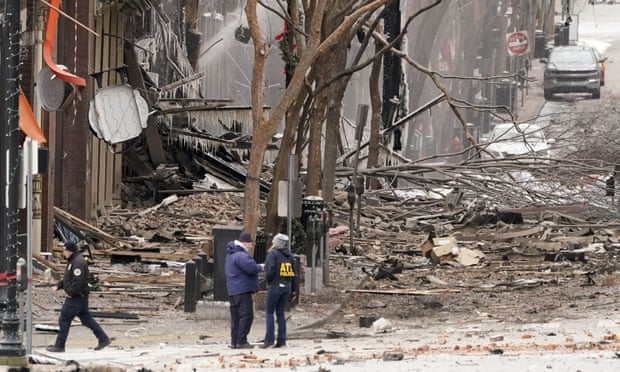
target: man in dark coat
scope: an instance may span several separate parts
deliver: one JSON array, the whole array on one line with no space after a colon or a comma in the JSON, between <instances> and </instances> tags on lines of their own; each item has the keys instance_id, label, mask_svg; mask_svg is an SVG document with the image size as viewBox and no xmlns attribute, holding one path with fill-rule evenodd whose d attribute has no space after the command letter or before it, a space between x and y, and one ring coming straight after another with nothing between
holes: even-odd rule
<instances>
[{"instance_id":1,"label":"man in dark coat","mask_svg":"<svg viewBox=\"0 0 620 372\"><path fill-rule=\"evenodd\" d=\"M265 304L266 326L266 332L263 344L259 347L264 348L272 346L277 347L282 347L286 345L286 327L285 308L290 296L297 291L297 280L293 264L294 260L288 245L289 239L287 235L279 233L273 237L272 247L268 253L265 262L265 271L267 286L267 292ZM277 337L275 335L274 313L275 311L278 326Z\"/></svg>"},{"instance_id":2,"label":"man in dark coat","mask_svg":"<svg viewBox=\"0 0 620 372\"><path fill-rule=\"evenodd\" d=\"M59 332L56 338L54 345L47 347L47 350L53 352L65 352L65 345L73 319L77 316L83 325L90 329L98 340L98 344L94 348L94 350L101 350L111 343L110 339L100 326L92 316L89 310L88 300L89 290L89 271L87 262L77 248L76 244L72 242L68 242L64 244L63 255L68 261L64 274L63 279L58 282L54 290L55 292L62 289L66 294L66 298L61 310L59 318Z\"/></svg>"},{"instance_id":3,"label":"man in dark coat","mask_svg":"<svg viewBox=\"0 0 620 372\"><path fill-rule=\"evenodd\" d=\"M242 232L238 240L231 241L226 245L227 253L225 265L226 282L230 305L231 325L231 347L239 349L254 348L247 340L254 318L254 311L253 294L260 288L258 273L264 269L264 265L256 263L250 252L253 248L253 244L251 236L248 232Z\"/></svg>"}]
</instances>

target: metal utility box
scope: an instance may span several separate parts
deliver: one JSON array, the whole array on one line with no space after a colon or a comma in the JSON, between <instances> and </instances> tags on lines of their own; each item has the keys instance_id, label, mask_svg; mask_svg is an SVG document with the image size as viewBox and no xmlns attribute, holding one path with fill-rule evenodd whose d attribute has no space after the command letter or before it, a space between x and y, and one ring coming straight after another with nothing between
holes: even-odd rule
<instances>
[{"instance_id":1,"label":"metal utility box","mask_svg":"<svg viewBox=\"0 0 620 372\"><path fill-rule=\"evenodd\" d=\"M225 262L227 253L226 248L228 242L238 239L243 230L243 226L237 225L215 225L212 229L214 252L213 251L214 259L212 271L213 275L214 301L228 301L228 295L226 287ZM259 263L264 262L266 256L267 246L267 239L262 232L258 231L256 235L254 246L253 258Z\"/></svg>"},{"instance_id":2,"label":"metal utility box","mask_svg":"<svg viewBox=\"0 0 620 372\"><path fill-rule=\"evenodd\" d=\"M243 226L229 225L215 225L212 229L214 248L213 287L214 285L213 296L215 301L228 301L228 295L226 286L225 263L227 253L226 248L227 243L238 238L243 229Z\"/></svg>"},{"instance_id":3,"label":"metal utility box","mask_svg":"<svg viewBox=\"0 0 620 372\"><path fill-rule=\"evenodd\" d=\"M547 46L546 36L543 30L536 30L535 32L534 47L534 58L546 58L547 50L546 52Z\"/></svg>"}]
</instances>

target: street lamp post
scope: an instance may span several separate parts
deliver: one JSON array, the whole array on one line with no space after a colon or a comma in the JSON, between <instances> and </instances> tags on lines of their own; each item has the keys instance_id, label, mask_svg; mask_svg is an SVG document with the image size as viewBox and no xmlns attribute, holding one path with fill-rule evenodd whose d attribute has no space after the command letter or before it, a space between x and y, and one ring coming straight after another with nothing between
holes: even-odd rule
<instances>
[{"instance_id":1,"label":"street lamp post","mask_svg":"<svg viewBox=\"0 0 620 372\"><path fill-rule=\"evenodd\" d=\"M0 158L0 177L2 188L0 199L0 237L2 243L0 247L0 300L3 312L2 317L2 338L0 338L0 365L21 366L27 365L27 360L21 336L16 274L17 268L18 251L17 247L19 243L17 237L19 219L18 208L19 156L18 152L19 130L19 118L20 40L21 36L20 13L20 0L7 0L1 16L0 55L1 60L0 77L3 89L0 94L3 106L1 111L3 116L0 125L0 147L2 151Z\"/></svg>"}]
</instances>

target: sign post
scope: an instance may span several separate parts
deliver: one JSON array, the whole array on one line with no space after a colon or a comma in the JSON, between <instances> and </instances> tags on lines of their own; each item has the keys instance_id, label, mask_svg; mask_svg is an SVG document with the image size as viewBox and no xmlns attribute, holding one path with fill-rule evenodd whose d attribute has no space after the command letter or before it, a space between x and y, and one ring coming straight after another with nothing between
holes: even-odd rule
<instances>
[{"instance_id":1,"label":"sign post","mask_svg":"<svg viewBox=\"0 0 620 372\"><path fill-rule=\"evenodd\" d=\"M506 34L506 38L508 51L510 55L520 55L528 53L530 50L529 43L529 39L527 31L519 31Z\"/></svg>"},{"instance_id":2,"label":"sign post","mask_svg":"<svg viewBox=\"0 0 620 372\"><path fill-rule=\"evenodd\" d=\"M506 39L508 52L510 56L519 56L530 52L529 37L527 31L523 30L524 31L517 31L510 33L506 33ZM510 107L512 108L513 99L512 94L512 77L510 81L509 92L509 97ZM510 62L510 73L513 74L513 60L511 57ZM523 91L521 90L521 91L523 95Z\"/></svg>"}]
</instances>

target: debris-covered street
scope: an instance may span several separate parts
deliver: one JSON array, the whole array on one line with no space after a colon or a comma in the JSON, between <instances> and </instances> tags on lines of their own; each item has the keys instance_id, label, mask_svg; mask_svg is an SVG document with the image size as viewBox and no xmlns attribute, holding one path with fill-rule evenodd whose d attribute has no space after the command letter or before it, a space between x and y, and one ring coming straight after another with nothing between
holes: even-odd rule
<instances>
[{"instance_id":1,"label":"debris-covered street","mask_svg":"<svg viewBox=\"0 0 620 372\"><path fill-rule=\"evenodd\" d=\"M33 341L34 370L75 370L75 365L61 367L68 359L84 365L103 364L125 370L166 371L261 369L293 369L304 371L374 370L388 366L391 370L483 371L505 367L523 371L548 370L602 371L619 362L620 322L618 315L619 248L618 222L603 185L584 181L582 191L597 202L532 206L507 197L499 210L494 203L480 203L475 193L434 192L446 188L442 181L433 192L396 193L389 191L364 195L365 204L360 214L360 237L353 235L356 252L349 250L349 208L346 191L336 192L329 242L329 284L312 293L303 292L298 305L289 312L289 343L286 349L257 349L245 352L230 349L227 310L208 306L213 293L208 288L202 305L194 312L184 312L184 264L200 253L213 252L213 225L239 225L243 193L213 190L166 198L161 203L137 208L106 207L95 226L57 209L55 215L67 225L102 244L89 247L93 259L90 270L99 278L90 305L114 341L103 351L93 352L94 341L89 331L75 323L64 354L47 353L44 348L53 341L60 299L52 296L51 283L63 270L59 255L38 257L34 276ZM263 292L256 295L256 318L250 339L258 344L264 333ZM530 107L537 111L540 92L532 89Z\"/></svg>"},{"instance_id":2,"label":"debris-covered street","mask_svg":"<svg viewBox=\"0 0 620 372\"><path fill-rule=\"evenodd\" d=\"M106 232L81 226L86 235L98 234L124 248L93 250L92 271L98 276L97 289L91 297L91 306L113 338L113 344L103 352L93 352L94 340L86 327L74 326L65 355L42 351L56 337L53 331L59 307L48 283L62 264L54 256L41 260L50 270L36 270L34 298L34 354L64 360L113 363L125 368L143 367L151 371L291 367L328 370L358 366L362 371L377 368L378 360L389 363L391 370L421 370L435 366L485 371L485 359L494 365L513 362L546 369L549 364L557 368L557 360L545 362L549 352L558 353L561 363L571 363L576 355L585 358L583 370L598 370L596 366L616 363L620 334L618 319L618 223L615 219L587 221L581 208L559 210L529 209L511 213L512 218L520 217L519 223L487 222L476 227L445 228L434 238L424 231L414 233L362 226L363 238L355 238L360 250L355 255L335 250L340 245L348 245L349 229L331 228L329 285L301 296L300 304L289 313L290 342L286 349L254 350L242 353L229 349L227 312L219 316L209 308L190 313L183 311L184 263L205 248L213 224L234 223L239 206L235 194L205 193L184 197L149 210L109 210L100 223ZM250 337L258 344L264 331L263 293L256 294L256 320ZM347 209L334 209L334 223L341 226L347 215ZM206 204L214 206L208 214L191 206ZM533 362L530 358L543 352L546 356ZM444 226L449 219L439 218ZM127 229L124 235L116 229Z\"/></svg>"},{"instance_id":3,"label":"debris-covered street","mask_svg":"<svg viewBox=\"0 0 620 372\"><path fill-rule=\"evenodd\" d=\"M53 210L58 229L79 235L94 277L89 308L112 339L111 346L95 352L96 340L88 329L74 321L64 354L45 350L56 338L58 314L63 298L51 290L64 269L59 241L52 251L33 256L31 366L32 371L236 371L244 369L334 372L339 371L610 371L620 367L620 224L617 195L610 195L609 168L568 161L568 157L482 160L474 157L468 164L452 162L411 162L384 168L360 169L359 174L412 181L410 187L399 189L390 185L363 193L359 210L349 205L347 191L337 187L330 210L327 255L328 269L319 288L309 290L310 266L299 275L306 280L297 304L288 311L288 340L286 348L231 350L227 303L215 301L217 286L214 276L202 277L194 298L187 297L187 263L216 265L214 226L242 226L244 195L238 184L220 186L215 179L204 178L205 189L183 190L143 202L144 190L130 181L122 187L130 202L98 208L97 219L86 222L58 207ZM543 64L533 60L530 73L532 81L519 112L520 119L537 118L545 102L542 91ZM583 143L591 151L603 151L590 143L606 135L592 131L577 137L579 121L571 127L557 122L545 130L569 132L571 142L559 135L554 138L558 149L573 150ZM249 341L258 345L265 335L264 290L255 294L255 318ZM598 105L583 102L557 99L587 120ZM153 180L177 180L179 169L162 167L153 172ZM350 168L343 167L336 176L350 177ZM545 112L549 121L560 120L556 112ZM614 106L615 99L605 98L600 105Z\"/></svg>"}]
</instances>

